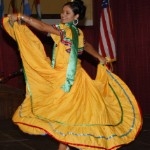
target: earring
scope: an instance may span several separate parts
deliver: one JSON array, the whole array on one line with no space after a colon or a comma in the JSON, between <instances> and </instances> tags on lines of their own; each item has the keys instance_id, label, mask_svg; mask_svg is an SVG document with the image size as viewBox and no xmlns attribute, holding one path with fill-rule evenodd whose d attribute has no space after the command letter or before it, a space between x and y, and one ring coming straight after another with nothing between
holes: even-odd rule
<instances>
[{"instance_id":1,"label":"earring","mask_svg":"<svg viewBox=\"0 0 150 150\"><path fill-rule=\"evenodd\" d=\"M78 23L78 19L75 19L73 22L74 25L76 26Z\"/></svg>"}]
</instances>

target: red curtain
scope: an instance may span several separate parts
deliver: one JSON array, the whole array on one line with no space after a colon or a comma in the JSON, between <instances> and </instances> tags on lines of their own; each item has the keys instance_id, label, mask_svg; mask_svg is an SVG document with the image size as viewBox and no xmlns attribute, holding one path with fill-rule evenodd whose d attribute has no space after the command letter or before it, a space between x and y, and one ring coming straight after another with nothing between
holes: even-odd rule
<instances>
[{"instance_id":1,"label":"red curtain","mask_svg":"<svg viewBox=\"0 0 150 150\"><path fill-rule=\"evenodd\" d=\"M150 62L149 64L150 56L150 50L149 52L150 44L150 21L149 17L150 11L150 1L148 0L122 0L124 1L116 0L110 0L114 22L115 31L116 35L117 57L117 61L115 65L116 72L128 85L131 89L138 101L141 106L142 110L144 114L149 114L150 112L150 99L149 101L150 93L149 87L150 81Z\"/></svg>"},{"instance_id":2,"label":"red curtain","mask_svg":"<svg viewBox=\"0 0 150 150\"><path fill-rule=\"evenodd\" d=\"M8 34L1 28L0 29L0 78L2 79L3 77L7 79L7 77L10 77L10 80L7 80L7 84L18 88L24 88L24 81L23 77L18 74L21 67L22 67L20 58L18 48L16 42L12 40ZM17 74L19 75L14 78L12 77L15 76L16 73Z\"/></svg>"}]
</instances>

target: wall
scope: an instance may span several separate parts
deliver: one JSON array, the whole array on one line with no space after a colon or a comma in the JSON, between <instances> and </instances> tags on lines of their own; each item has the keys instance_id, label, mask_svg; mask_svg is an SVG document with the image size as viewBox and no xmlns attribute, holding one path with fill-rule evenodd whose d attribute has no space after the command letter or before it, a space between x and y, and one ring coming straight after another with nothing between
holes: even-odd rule
<instances>
[{"instance_id":1,"label":"wall","mask_svg":"<svg viewBox=\"0 0 150 150\"><path fill-rule=\"evenodd\" d=\"M50 14L60 14L62 9L62 7L65 3L69 1L70 0L56 0L52 1L42 0L40 1L41 5L41 13L44 14L48 14L47 17ZM86 17L86 20L82 21L82 24L89 25L93 25L93 4L92 6L93 0L83 0L87 8L85 19ZM5 0L4 3L5 8L4 13L7 14L12 12L12 8L10 4L10 1L12 0L7 0L7 1ZM30 7L32 11L32 14L36 14L36 8L35 10L34 0L29 0ZM15 0L16 2L16 7L18 8L19 12L22 12L23 8L21 2L21 0ZM54 23L51 21L46 19L51 19L51 17L49 18L45 18L47 23ZM55 24L56 22L56 20L52 20L54 21Z\"/></svg>"}]
</instances>

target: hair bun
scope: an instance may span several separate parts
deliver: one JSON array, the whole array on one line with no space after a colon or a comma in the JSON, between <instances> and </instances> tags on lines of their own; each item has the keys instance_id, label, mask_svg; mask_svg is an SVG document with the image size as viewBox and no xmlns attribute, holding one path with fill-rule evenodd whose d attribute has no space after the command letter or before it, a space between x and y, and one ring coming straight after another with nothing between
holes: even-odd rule
<instances>
[{"instance_id":1,"label":"hair bun","mask_svg":"<svg viewBox=\"0 0 150 150\"><path fill-rule=\"evenodd\" d=\"M72 1L80 5L84 5L84 2L81 0L76 0Z\"/></svg>"},{"instance_id":2,"label":"hair bun","mask_svg":"<svg viewBox=\"0 0 150 150\"><path fill-rule=\"evenodd\" d=\"M80 15L79 19L83 19L85 15L86 10L86 6L85 6L83 1L81 0L76 0L72 1L77 5L78 5L78 6L80 9Z\"/></svg>"}]
</instances>

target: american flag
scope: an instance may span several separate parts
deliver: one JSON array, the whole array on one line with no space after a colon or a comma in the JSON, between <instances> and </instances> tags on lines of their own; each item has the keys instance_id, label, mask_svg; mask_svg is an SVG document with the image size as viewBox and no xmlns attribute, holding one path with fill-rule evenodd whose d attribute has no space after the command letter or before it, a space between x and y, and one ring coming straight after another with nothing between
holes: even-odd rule
<instances>
[{"instance_id":1,"label":"american flag","mask_svg":"<svg viewBox=\"0 0 150 150\"><path fill-rule=\"evenodd\" d=\"M99 54L100 54L104 57L110 58L111 62L116 60L116 51L114 37L113 25L112 20L111 11L109 3L109 0L103 0L102 3L102 8L100 16L100 31L99 48Z\"/></svg>"}]
</instances>

